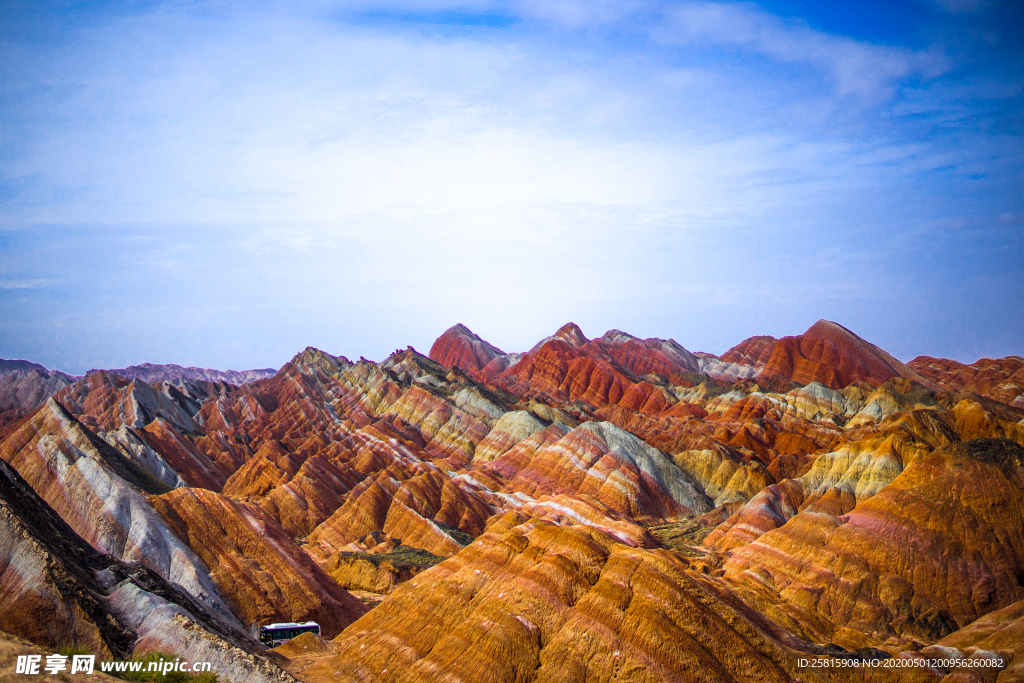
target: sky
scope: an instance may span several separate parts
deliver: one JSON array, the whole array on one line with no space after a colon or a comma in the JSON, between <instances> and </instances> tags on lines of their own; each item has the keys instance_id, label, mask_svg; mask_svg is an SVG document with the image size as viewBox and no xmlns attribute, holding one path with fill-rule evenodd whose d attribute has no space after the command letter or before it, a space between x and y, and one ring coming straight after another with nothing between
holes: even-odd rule
<instances>
[{"instance_id":1,"label":"sky","mask_svg":"<svg viewBox=\"0 0 1024 683\"><path fill-rule=\"evenodd\" d=\"M672 338L690 350L720 353L752 334L798 335L819 318L834 320L905 361L923 353L967 361L1024 352L1024 8L1011 0L912 0L729 2L458 0L245 3L189 2L7 2L0 9L0 358L26 358L73 374L149 361L229 369L278 367L308 345L351 358L378 360L410 344L425 354L442 331L459 322L506 351L523 351L570 320L592 338L614 328L642 337Z\"/></svg>"}]
</instances>

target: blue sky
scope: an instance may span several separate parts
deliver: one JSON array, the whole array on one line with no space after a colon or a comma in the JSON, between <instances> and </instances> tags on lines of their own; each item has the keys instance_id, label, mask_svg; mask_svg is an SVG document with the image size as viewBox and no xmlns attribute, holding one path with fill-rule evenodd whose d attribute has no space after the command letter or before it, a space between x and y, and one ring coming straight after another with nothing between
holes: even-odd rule
<instances>
[{"instance_id":1,"label":"blue sky","mask_svg":"<svg viewBox=\"0 0 1024 683\"><path fill-rule=\"evenodd\" d=\"M672 337L688 348L719 353L751 334L796 335L819 318L836 320L905 361L922 352L965 360L1024 352L1024 52L1020 3L991 0L918 0L846 3L784 1L763 3L441 0L342 3L3 3L0 18L0 357L29 359L70 372L149 361L238 369L280 365L308 344L338 354L376 359L409 344L426 353L437 334L459 321L507 351L523 350L571 319L591 337L615 327L639 336Z\"/></svg>"}]
</instances>

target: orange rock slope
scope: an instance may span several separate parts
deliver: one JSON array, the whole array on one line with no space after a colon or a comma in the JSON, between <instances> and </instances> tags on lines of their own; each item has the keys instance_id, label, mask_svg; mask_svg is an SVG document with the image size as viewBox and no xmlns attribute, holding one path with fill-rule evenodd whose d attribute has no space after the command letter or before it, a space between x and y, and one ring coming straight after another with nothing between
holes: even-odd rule
<instances>
[{"instance_id":1,"label":"orange rock slope","mask_svg":"<svg viewBox=\"0 0 1024 683\"><path fill-rule=\"evenodd\" d=\"M210 491L199 489L179 489L155 499L154 505L170 526L206 564L215 583L244 624L290 621L318 621L325 636L332 637L365 612L363 605L326 576L310 557L292 542L281 528L260 511Z\"/></svg>"},{"instance_id":2,"label":"orange rock slope","mask_svg":"<svg viewBox=\"0 0 1024 683\"><path fill-rule=\"evenodd\" d=\"M540 681L606 680L653 681L684 680L789 681L801 679L794 652L772 637L770 626L755 615L748 615L719 599L712 588L687 572L687 559L668 551L636 549L616 543L614 537L586 527L562 528L546 524L525 524L481 537L458 556L412 579L336 640L337 656L319 665L319 674L341 681L431 681L435 680Z\"/></svg>"},{"instance_id":3,"label":"orange rock slope","mask_svg":"<svg viewBox=\"0 0 1024 683\"><path fill-rule=\"evenodd\" d=\"M984 439L953 443L915 459L891 484L845 513L803 510L781 526L734 552L725 564L725 579L782 622L815 638L836 639L856 646L894 636L931 643L986 614L1024 598L1024 447L1004 439Z\"/></svg>"}]
</instances>

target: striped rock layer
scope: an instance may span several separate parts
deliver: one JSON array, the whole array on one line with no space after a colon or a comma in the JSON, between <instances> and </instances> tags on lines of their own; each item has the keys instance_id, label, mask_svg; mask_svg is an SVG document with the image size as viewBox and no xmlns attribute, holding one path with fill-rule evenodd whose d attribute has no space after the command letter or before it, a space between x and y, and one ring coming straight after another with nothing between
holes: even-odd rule
<instances>
[{"instance_id":1,"label":"striped rock layer","mask_svg":"<svg viewBox=\"0 0 1024 683\"><path fill-rule=\"evenodd\" d=\"M752 337L720 356L690 351L671 339L640 339L614 329L592 340L571 322L523 353L506 353L459 324L442 334L427 357L408 347L375 364L306 348L278 371L237 386L214 377L128 378L100 371L68 385L35 412L14 414L0 430L0 458L91 552L149 573L151 582L81 584L124 628L120 651L170 646L194 657L226 639L241 653L223 666L241 681L248 665L268 676L284 676L273 660L308 680L781 680L998 680L1000 671L973 674L912 666L898 670L800 667L800 658L841 659L844 649L900 658L924 651L977 659L994 647L1005 671L1016 671L1022 547L1020 453L1024 432L1016 359L986 359L970 366L922 357L906 365L837 324L820 321L796 338ZM12 528L0 588L33 608L0 611L10 628L41 642L74 634L95 649L115 650L81 602L65 601L50 636L27 627L49 599L64 593L51 568L66 561L10 514ZM317 620L327 638L287 650L291 663L264 651L251 636L260 623ZM338 584L379 593L366 607Z\"/></svg>"}]
</instances>

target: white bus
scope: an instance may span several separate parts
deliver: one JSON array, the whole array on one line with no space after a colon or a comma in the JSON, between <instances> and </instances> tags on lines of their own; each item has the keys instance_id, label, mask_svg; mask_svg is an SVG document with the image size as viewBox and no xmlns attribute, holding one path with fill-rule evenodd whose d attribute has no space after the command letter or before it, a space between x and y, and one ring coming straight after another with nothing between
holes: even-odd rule
<instances>
[{"instance_id":1,"label":"white bus","mask_svg":"<svg viewBox=\"0 0 1024 683\"><path fill-rule=\"evenodd\" d=\"M294 638L303 633L312 633L318 636L320 635L320 628L318 623L309 620L309 622L299 623L292 622L284 623L275 623L260 627L259 638L261 642L270 647L276 647Z\"/></svg>"}]
</instances>

